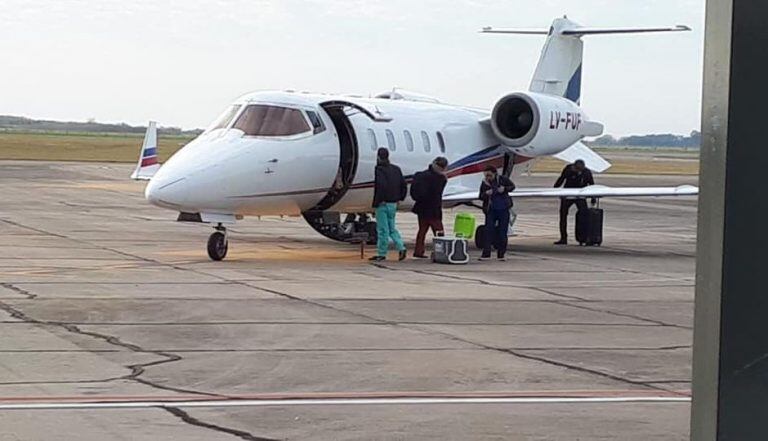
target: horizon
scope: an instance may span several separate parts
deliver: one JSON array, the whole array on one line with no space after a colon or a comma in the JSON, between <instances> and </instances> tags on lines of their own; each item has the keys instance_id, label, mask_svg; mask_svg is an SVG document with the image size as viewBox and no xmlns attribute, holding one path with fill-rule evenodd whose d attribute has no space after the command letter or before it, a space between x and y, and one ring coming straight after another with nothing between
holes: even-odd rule
<instances>
[{"instance_id":1,"label":"horizon","mask_svg":"<svg viewBox=\"0 0 768 441\"><path fill-rule=\"evenodd\" d=\"M143 124L131 124L124 121L100 121L95 119L81 120L62 120L37 118L32 116L22 115L0 114L0 118L23 118L31 121L40 122L47 122L63 124L89 124L87 123L106 125L124 125L133 128L146 128L148 122ZM606 136L610 136L618 139L636 136L669 135L686 137L691 135L694 131L699 132L701 128L694 128L684 133L676 132L659 132L637 133L631 133L623 135L617 135L612 133L606 132L597 137L593 137L587 142L591 142ZM177 129L185 132L198 131L203 131L206 127L183 127L171 125L165 125L157 121L158 129ZM7 129L0 126L0 130ZM97 134L102 132L93 132Z\"/></svg>"}]
</instances>

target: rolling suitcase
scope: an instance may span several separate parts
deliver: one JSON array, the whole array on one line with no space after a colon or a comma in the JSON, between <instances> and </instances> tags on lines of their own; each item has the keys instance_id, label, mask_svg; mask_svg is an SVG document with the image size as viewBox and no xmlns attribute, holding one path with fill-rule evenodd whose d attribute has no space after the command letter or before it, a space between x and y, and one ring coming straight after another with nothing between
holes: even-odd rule
<instances>
[{"instance_id":1,"label":"rolling suitcase","mask_svg":"<svg viewBox=\"0 0 768 441\"><path fill-rule=\"evenodd\" d=\"M435 237L433 241L434 250L432 254L432 261L436 263L451 264L467 264L470 259L467 242L466 239L454 237L447 237Z\"/></svg>"},{"instance_id":2,"label":"rolling suitcase","mask_svg":"<svg viewBox=\"0 0 768 441\"><path fill-rule=\"evenodd\" d=\"M602 209L598 208L586 208L588 209L578 211L576 215L576 239L579 244L583 246L601 246L603 239L603 227L604 213Z\"/></svg>"}]
</instances>

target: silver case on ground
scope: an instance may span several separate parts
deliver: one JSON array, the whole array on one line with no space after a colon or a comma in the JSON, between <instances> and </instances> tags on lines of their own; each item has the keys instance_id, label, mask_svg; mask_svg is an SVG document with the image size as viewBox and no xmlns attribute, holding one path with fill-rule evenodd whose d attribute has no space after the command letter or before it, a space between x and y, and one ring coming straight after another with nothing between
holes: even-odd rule
<instances>
[{"instance_id":1,"label":"silver case on ground","mask_svg":"<svg viewBox=\"0 0 768 441\"><path fill-rule=\"evenodd\" d=\"M468 243L466 239L453 237L435 237L433 241L434 250L432 254L432 261L436 263L451 264L468 264L470 257L468 250Z\"/></svg>"}]
</instances>

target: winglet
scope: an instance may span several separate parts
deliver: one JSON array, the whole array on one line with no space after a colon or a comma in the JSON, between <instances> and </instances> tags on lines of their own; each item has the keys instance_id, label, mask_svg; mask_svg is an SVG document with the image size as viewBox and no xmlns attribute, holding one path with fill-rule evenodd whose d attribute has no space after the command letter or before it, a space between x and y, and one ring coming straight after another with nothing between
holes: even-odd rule
<instances>
[{"instance_id":1,"label":"winglet","mask_svg":"<svg viewBox=\"0 0 768 441\"><path fill-rule=\"evenodd\" d=\"M146 132L137 165L130 179L139 180L147 180L151 179L160 167L157 155L157 130L155 121L150 121Z\"/></svg>"}]
</instances>

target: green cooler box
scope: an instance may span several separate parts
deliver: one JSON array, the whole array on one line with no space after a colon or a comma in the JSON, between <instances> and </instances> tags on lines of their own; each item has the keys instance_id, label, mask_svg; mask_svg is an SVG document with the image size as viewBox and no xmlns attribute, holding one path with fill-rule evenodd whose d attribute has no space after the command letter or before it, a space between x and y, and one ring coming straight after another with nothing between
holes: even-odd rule
<instances>
[{"instance_id":1,"label":"green cooler box","mask_svg":"<svg viewBox=\"0 0 768 441\"><path fill-rule=\"evenodd\" d=\"M454 226L454 235L461 238L468 239L473 238L476 228L476 221L474 215L467 213L458 213L456 216Z\"/></svg>"}]
</instances>

